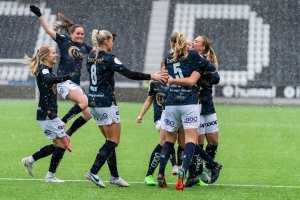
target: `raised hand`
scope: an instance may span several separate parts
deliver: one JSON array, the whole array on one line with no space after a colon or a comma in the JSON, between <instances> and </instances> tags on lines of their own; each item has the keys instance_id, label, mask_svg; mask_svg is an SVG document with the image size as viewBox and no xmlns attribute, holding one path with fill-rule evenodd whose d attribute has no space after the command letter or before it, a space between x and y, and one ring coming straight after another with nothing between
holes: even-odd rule
<instances>
[{"instance_id":1,"label":"raised hand","mask_svg":"<svg viewBox=\"0 0 300 200\"><path fill-rule=\"evenodd\" d=\"M40 9L39 7L38 9L38 7L34 5L30 5L30 11L36 15L38 17L40 17L42 15Z\"/></svg>"}]
</instances>

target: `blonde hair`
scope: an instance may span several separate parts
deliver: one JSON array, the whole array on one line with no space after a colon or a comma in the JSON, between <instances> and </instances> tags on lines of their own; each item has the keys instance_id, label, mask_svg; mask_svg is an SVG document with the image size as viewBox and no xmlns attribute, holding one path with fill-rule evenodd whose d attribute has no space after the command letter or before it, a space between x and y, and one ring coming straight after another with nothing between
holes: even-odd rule
<instances>
[{"instance_id":1,"label":"blonde hair","mask_svg":"<svg viewBox=\"0 0 300 200\"><path fill-rule=\"evenodd\" d=\"M98 56L98 52L103 49L103 46L106 41L111 38L113 38L113 36L110 32L106 30L102 30L94 29L92 32L91 38L93 46L93 51L97 52L96 53L96 58L95 58L96 60Z\"/></svg>"},{"instance_id":2,"label":"blonde hair","mask_svg":"<svg viewBox=\"0 0 300 200\"><path fill-rule=\"evenodd\" d=\"M24 64L28 65L32 75L35 76L37 75L39 66L41 65L44 58L49 55L51 45L44 45L38 49L37 52L32 55L32 57L30 57L25 54L24 59Z\"/></svg>"},{"instance_id":3,"label":"blonde hair","mask_svg":"<svg viewBox=\"0 0 300 200\"><path fill-rule=\"evenodd\" d=\"M209 38L204 36L199 36L197 37L202 37L203 39L203 44L202 44L205 48L203 52L203 54L205 54L209 53L209 59L211 62L211 64L212 62L215 66L217 70L219 66L217 58L215 52L211 46L211 42Z\"/></svg>"},{"instance_id":4,"label":"blonde hair","mask_svg":"<svg viewBox=\"0 0 300 200\"><path fill-rule=\"evenodd\" d=\"M64 22L61 24L55 24L54 27L54 31L59 31L57 32L63 31L69 35L73 33L74 33L75 29L79 27L84 28L81 25L77 24L69 19L61 13L58 13L59 18Z\"/></svg>"},{"instance_id":5,"label":"blonde hair","mask_svg":"<svg viewBox=\"0 0 300 200\"><path fill-rule=\"evenodd\" d=\"M187 41L184 36L183 33L179 33L175 32L171 34L170 40L171 48L174 50L173 55L172 61L180 60L184 60L187 59L188 55L188 45Z\"/></svg>"}]
</instances>

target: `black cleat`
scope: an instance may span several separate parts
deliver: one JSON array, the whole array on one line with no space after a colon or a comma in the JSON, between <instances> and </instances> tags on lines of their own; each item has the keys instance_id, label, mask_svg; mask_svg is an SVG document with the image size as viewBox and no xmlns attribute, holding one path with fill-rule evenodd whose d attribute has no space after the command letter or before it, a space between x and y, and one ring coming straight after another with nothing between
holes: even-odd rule
<instances>
[{"instance_id":1,"label":"black cleat","mask_svg":"<svg viewBox=\"0 0 300 200\"><path fill-rule=\"evenodd\" d=\"M186 187L191 187L199 183L199 179L196 175L196 177L190 178L189 177L184 185Z\"/></svg>"},{"instance_id":2,"label":"black cleat","mask_svg":"<svg viewBox=\"0 0 300 200\"><path fill-rule=\"evenodd\" d=\"M220 171L222 168L222 164L221 163L217 163L217 167L216 165L212 170L211 168L211 183L213 183L218 179L220 172Z\"/></svg>"}]
</instances>

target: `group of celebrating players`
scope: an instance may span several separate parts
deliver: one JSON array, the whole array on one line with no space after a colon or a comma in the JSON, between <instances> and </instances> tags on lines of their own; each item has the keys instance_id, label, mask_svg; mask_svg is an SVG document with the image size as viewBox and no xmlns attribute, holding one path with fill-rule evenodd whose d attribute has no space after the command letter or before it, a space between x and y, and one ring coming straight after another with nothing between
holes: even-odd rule
<instances>
[{"instance_id":1,"label":"group of celebrating players","mask_svg":"<svg viewBox=\"0 0 300 200\"><path fill-rule=\"evenodd\" d=\"M32 57L25 55L25 63L29 66L32 73L36 78L40 94L37 115L37 119L46 137L54 143L45 146L30 156L24 158L22 162L29 174L33 176L32 168L35 161L47 156L52 155L48 172L45 178L45 182L65 182L55 176L55 172L63 157L65 150L72 151L69 137L92 117L105 138L105 142L100 148L90 169L85 177L101 188L105 188L105 184L101 180L98 173L107 160L111 175L110 184L126 187L130 185L118 175L116 149L120 141L121 123L119 111L114 93L115 85L113 72L117 72L132 80L151 80L148 96L136 122L141 123L144 115L153 102L154 108L154 123L160 134L160 142L154 149L150 158L149 167L145 179L147 185L157 185L161 187L167 187L165 176L165 169L169 158L172 163L172 174L178 177L176 189L181 191L185 187L191 187L196 184L205 185L213 183L218 179L222 165L214 161L218 143L218 123L212 97L212 86L219 83L219 76L217 72L218 63L209 39L203 36L199 36L192 42L187 41L182 33L172 33L170 40L172 52L166 55L161 64L161 71L153 74L148 74L132 71L128 68L114 55L109 53L112 49L116 35L106 30L93 29L91 41L94 46L90 47L84 43L84 30L82 26L74 23L63 15L58 14L63 23L56 25L54 29L50 28L47 22L38 7L31 5L29 10L37 16L41 25L48 34L58 45L60 53L60 60L58 65L57 76L53 73L52 68L56 63L57 54L54 47L47 45L41 46ZM60 94L62 98L70 100L75 104L61 120L57 115L57 100L56 93ZM80 86L80 79L83 60L87 56L87 70L89 74L89 94L85 95ZM82 115L75 120L69 129L65 132L65 124L81 111ZM153 174L159 163L159 172L155 182ZM176 159L174 145L177 140L179 144ZM205 136L207 141L207 145L205 151L203 148ZM187 182L183 182L187 175Z\"/></svg>"}]
</instances>

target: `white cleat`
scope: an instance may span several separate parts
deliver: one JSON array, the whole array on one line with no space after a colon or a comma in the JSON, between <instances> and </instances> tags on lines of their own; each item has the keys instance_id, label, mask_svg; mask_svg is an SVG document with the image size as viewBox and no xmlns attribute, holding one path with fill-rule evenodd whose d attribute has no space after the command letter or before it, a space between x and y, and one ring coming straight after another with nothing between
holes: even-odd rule
<instances>
[{"instance_id":1,"label":"white cleat","mask_svg":"<svg viewBox=\"0 0 300 200\"><path fill-rule=\"evenodd\" d=\"M58 183L63 183L66 181L62 180L61 180L57 178L54 176L46 176L45 178L45 182Z\"/></svg>"},{"instance_id":2,"label":"white cleat","mask_svg":"<svg viewBox=\"0 0 300 200\"><path fill-rule=\"evenodd\" d=\"M174 176L178 174L178 166L176 165L175 164L172 168L172 175L174 175Z\"/></svg>"},{"instance_id":3,"label":"white cleat","mask_svg":"<svg viewBox=\"0 0 300 200\"><path fill-rule=\"evenodd\" d=\"M120 177L115 177L111 176L110 181L109 180L110 184L115 185L122 187L129 187L130 185Z\"/></svg>"},{"instance_id":4,"label":"white cleat","mask_svg":"<svg viewBox=\"0 0 300 200\"><path fill-rule=\"evenodd\" d=\"M27 171L29 174L30 175L33 177L33 174L32 169L33 163L29 162L29 158L28 160L29 157L25 157L27 158L23 158L22 161L23 165L25 166Z\"/></svg>"},{"instance_id":5,"label":"white cleat","mask_svg":"<svg viewBox=\"0 0 300 200\"><path fill-rule=\"evenodd\" d=\"M87 172L87 174L85 176L86 178L96 184L98 187L105 188L105 187L104 183L100 180L99 176L91 173L92 172Z\"/></svg>"}]
</instances>

